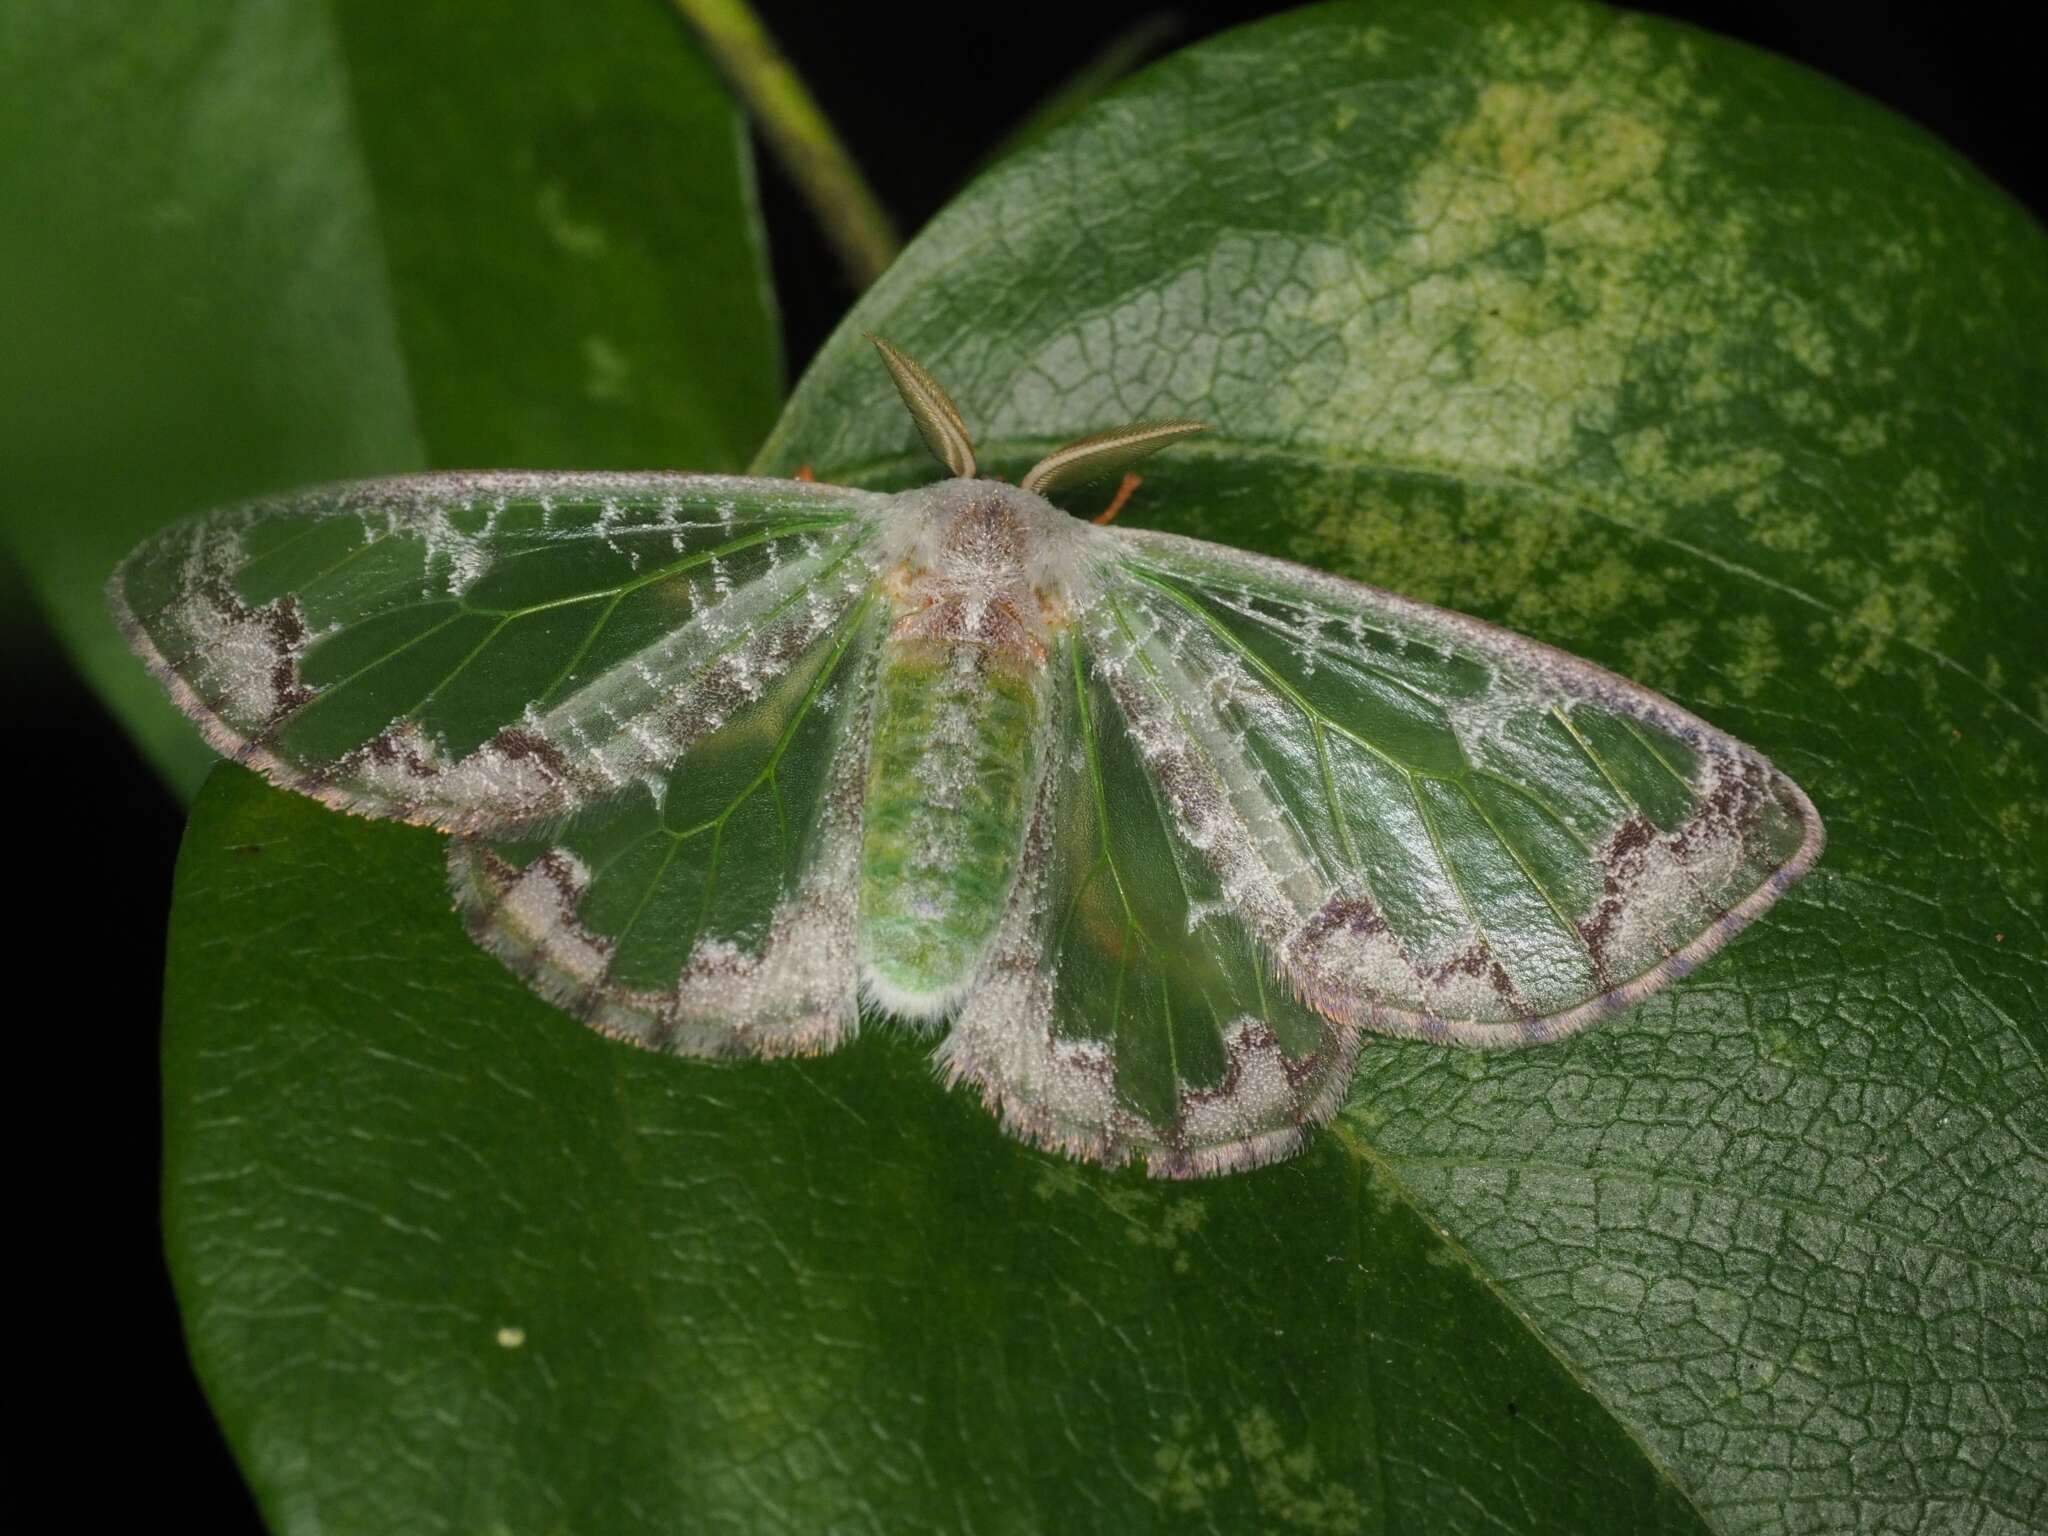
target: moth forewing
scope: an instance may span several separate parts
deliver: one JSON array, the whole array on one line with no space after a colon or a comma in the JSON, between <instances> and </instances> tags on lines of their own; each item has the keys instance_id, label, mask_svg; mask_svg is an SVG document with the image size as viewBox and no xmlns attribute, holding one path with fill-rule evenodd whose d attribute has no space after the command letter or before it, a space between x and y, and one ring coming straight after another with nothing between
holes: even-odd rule
<instances>
[{"instance_id":1,"label":"moth forewing","mask_svg":"<svg viewBox=\"0 0 2048 1536\"><path fill-rule=\"evenodd\" d=\"M1126 603L1153 624L1153 646L1187 677L1226 680L1176 694L1180 747L1203 762L1227 813L1206 806L1200 835L1220 866L1240 869L1246 889L1293 893L1288 931L1270 936L1290 985L1325 1013L1377 1029L1482 1046L1556 1039L1630 1004L1704 960L1811 865L1823 844L1820 820L1801 789L1754 751L1659 697L1603 669L1495 627L1331 576L1170 535L1119 531L1128 552Z\"/></svg>"},{"instance_id":2,"label":"moth forewing","mask_svg":"<svg viewBox=\"0 0 2048 1536\"><path fill-rule=\"evenodd\" d=\"M109 605L127 637L218 749L281 785L357 813L471 832L561 817L631 781L654 779L670 733L698 730L716 719L726 694L745 687L817 634L872 580L863 559L886 497L849 488L726 476L503 473L417 476L344 484L218 511L164 531L134 553L110 578ZM697 709L673 709L650 675L700 698Z\"/></svg>"}]
</instances>

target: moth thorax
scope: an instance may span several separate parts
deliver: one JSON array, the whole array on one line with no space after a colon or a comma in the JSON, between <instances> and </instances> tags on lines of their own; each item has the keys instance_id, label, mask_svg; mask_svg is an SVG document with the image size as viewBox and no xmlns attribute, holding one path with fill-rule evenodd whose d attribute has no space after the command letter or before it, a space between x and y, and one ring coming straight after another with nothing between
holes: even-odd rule
<instances>
[{"instance_id":1,"label":"moth thorax","mask_svg":"<svg viewBox=\"0 0 2048 1536\"><path fill-rule=\"evenodd\" d=\"M1041 587L1043 534L1000 494L984 494L940 512L937 527L885 578L884 587L896 612L890 634L900 644L964 645L979 649L983 667L1030 672L1045 663L1050 629L1067 605L1048 600Z\"/></svg>"},{"instance_id":2,"label":"moth thorax","mask_svg":"<svg viewBox=\"0 0 2048 1536\"><path fill-rule=\"evenodd\" d=\"M978 579L999 580L1008 574L1022 575L1027 566L1034 541L1022 518L998 495L975 498L948 515L940 536L941 559L951 573L964 580Z\"/></svg>"}]
</instances>

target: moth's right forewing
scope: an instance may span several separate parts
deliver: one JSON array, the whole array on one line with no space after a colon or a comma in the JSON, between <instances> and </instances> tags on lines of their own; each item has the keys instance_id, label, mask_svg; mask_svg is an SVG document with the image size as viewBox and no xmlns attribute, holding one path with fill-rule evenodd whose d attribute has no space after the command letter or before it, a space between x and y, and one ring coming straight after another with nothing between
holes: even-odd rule
<instances>
[{"instance_id":1,"label":"moth's right forewing","mask_svg":"<svg viewBox=\"0 0 2048 1536\"><path fill-rule=\"evenodd\" d=\"M847 488L773 479L685 475L481 474L423 476L354 483L212 513L158 533L118 568L108 588L114 614L134 646L217 748L286 787L357 812L470 832L565 816L632 785L658 783L674 755L830 633L872 583L871 547L884 498Z\"/></svg>"},{"instance_id":2,"label":"moth's right forewing","mask_svg":"<svg viewBox=\"0 0 2048 1536\"><path fill-rule=\"evenodd\" d=\"M1129 634L1131 718L1153 739L1145 758L1162 779L1186 843L1201 850L1289 986L1320 1011L1355 1025L1472 1045L1512 1045L1554 1039L1611 1014L1690 970L1768 905L1819 856L1822 826L1805 794L1758 753L1660 697L1601 668L1484 623L1300 567L1161 533L1113 531L1121 557L1106 566L1103 605Z\"/></svg>"}]
</instances>

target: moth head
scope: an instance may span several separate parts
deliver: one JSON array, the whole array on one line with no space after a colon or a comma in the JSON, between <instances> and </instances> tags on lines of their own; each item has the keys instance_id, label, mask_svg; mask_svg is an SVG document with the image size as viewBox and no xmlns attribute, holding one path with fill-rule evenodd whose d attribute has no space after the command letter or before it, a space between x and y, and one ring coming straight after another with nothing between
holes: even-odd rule
<instances>
[{"instance_id":1,"label":"moth head","mask_svg":"<svg viewBox=\"0 0 2048 1536\"><path fill-rule=\"evenodd\" d=\"M1022 489L1041 495L1108 477L1153 452L1206 427L1202 422L1175 419L1136 421L1067 443L1043 457L1019 482ZM882 337L869 334L923 439L934 456L957 478L974 478L976 471L973 443L960 412L946 392L925 368Z\"/></svg>"}]
</instances>

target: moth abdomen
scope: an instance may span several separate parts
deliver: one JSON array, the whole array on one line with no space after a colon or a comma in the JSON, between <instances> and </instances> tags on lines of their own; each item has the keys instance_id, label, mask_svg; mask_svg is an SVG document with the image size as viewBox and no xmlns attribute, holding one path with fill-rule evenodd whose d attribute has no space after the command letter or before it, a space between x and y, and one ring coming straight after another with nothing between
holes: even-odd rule
<instances>
[{"instance_id":1,"label":"moth abdomen","mask_svg":"<svg viewBox=\"0 0 2048 1536\"><path fill-rule=\"evenodd\" d=\"M877 685L863 821L860 916L863 986L873 1001L908 1019L943 1017L973 979L1013 884L1027 825L1030 797L1040 771L1046 696L1044 664L1020 665L1015 653L974 641L893 635L884 644Z\"/></svg>"}]
</instances>

